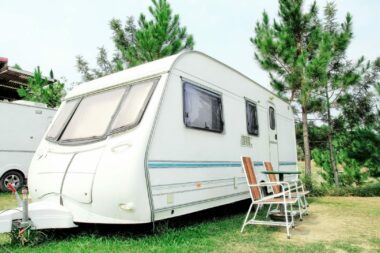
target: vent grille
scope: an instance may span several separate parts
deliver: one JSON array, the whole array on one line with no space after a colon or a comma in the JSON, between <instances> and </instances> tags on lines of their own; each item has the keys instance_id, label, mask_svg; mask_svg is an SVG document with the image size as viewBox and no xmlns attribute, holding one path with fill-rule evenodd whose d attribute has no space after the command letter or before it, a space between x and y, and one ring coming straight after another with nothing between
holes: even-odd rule
<instances>
[{"instance_id":1,"label":"vent grille","mask_svg":"<svg viewBox=\"0 0 380 253\"><path fill-rule=\"evenodd\" d=\"M240 143L242 147L252 147L251 139L253 139L249 136L243 135L241 137Z\"/></svg>"}]
</instances>

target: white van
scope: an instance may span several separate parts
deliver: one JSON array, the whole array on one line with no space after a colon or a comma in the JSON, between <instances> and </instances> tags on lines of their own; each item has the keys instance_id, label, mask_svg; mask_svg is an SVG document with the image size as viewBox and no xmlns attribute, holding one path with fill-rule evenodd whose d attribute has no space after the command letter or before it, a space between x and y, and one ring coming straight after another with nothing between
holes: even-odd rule
<instances>
[{"instance_id":1,"label":"white van","mask_svg":"<svg viewBox=\"0 0 380 253\"><path fill-rule=\"evenodd\" d=\"M6 184L11 183L18 189L26 183L26 179L28 175L28 168L35 152L45 132L52 120L56 110L48 108L43 104L26 101L20 101L10 102L0 101L0 190L7 191Z\"/></svg>"},{"instance_id":2,"label":"white van","mask_svg":"<svg viewBox=\"0 0 380 253\"><path fill-rule=\"evenodd\" d=\"M253 156L255 167L262 182L266 177L258 171L264 170L262 161L271 161L275 168L296 170L296 144L293 112L290 105L269 91L235 70L200 52L189 51L142 65L79 85L68 94L61 106L55 119L35 155L30 168L29 189L33 202L29 208L29 213L36 228L72 227L79 223L135 224L153 222L250 198L240 160L241 155ZM17 211L0 215L0 232L2 222L6 223L20 215ZM54 213L54 220L42 215L49 212Z\"/></svg>"}]
</instances>

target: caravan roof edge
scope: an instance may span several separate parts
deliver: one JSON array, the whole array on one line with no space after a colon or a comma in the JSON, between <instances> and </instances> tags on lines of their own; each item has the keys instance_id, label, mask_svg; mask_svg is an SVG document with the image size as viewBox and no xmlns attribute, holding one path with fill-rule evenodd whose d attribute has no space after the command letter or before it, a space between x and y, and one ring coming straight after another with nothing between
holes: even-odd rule
<instances>
[{"instance_id":1,"label":"caravan roof edge","mask_svg":"<svg viewBox=\"0 0 380 253\"><path fill-rule=\"evenodd\" d=\"M208 58L224 66L248 80L252 82L259 87L263 89L287 104L291 104L289 102L280 97L276 94L267 88L261 85L255 81L239 71L216 59L206 54L199 51L186 50L178 54L170 56L163 58L134 67L115 73L87 82L81 84L77 86L66 96L64 100L66 100L99 90L106 89L119 85L123 83L132 82L138 81L146 77L151 76L155 76L169 72L173 67L180 59L186 55L191 54L198 54ZM104 83L106 82L110 82L106 85Z\"/></svg>"}]
</instances>

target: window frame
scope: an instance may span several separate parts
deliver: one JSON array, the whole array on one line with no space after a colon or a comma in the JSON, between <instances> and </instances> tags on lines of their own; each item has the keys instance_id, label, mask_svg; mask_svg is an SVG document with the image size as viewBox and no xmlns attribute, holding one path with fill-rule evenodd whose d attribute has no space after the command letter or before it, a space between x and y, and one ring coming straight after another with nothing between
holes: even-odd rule
<instances>
[{"instance_id":1,"label":"window frame","mask_svg":"<svg viewBox=\"0 0 380 253\"><path fill-rule=\"evenodd\" d=\"M83 98L72 98L74 99L66 100L65 102L66 104L71 101L78 100L76 103L75 107L72 110L67 119L62 125L58 131L58 134L54 138L47 135L50 131L53 126L56 119L54 121L46 134L46 138L45 139L51 142L58 142L58 141L61 137L67 126L77 109ZM57 116L59 116L58 114Z\"/></svg>"},{"instance_id":2,"label":"window frame","mask_svg":"<svg viewBox=\"0 0 380 253\"><path fill-rule=\"evenodd\" d=\"M186 128L201 130L209 132L218 133L223 133L225 124L224 117L223 102L223 98L222 93L212 90L209 88L184 78L181 78L182 82L182 99L183 105L182 109L183 113L183 122ZM222 125L221 130L216 130L209 128L205 128L193 126L188 125L186 122L186 113L185 108L186 110L185 96L186 90L185 92L186 84L192 86L196 89L205 91L208 94L220 99L220 106L221 114L220 112L221 127Z\"/></svg>"},{"instance_id":3,"label":"window frame","mask_svg":"<svg viewBox=\"0 0 380 253\"><path fill-rule=\"evenodd\" d=\"M147 96L142 106L139 111L138 115L135 122L126 125L115 129L112 129L112 124L113 126L114 121L120 110L123 103L124 99L126 99L132 87L132 86L141 84L149 80L142 81L129 86L125 92L116 110L116 113L113 115L107 130L108 130L110 135L128 130L136 127L140 123L148 105L154 92L156 87L159 80L159 78L157 79L151 79L153 82L151 89L147 95Z\"/></svg>"},{"instance_id":4,"label":"window frame","mask_svg":"<svg viewBox=\"0 0 380 253\"><path fill-rule=\"evenodd\" d=\"M56 138L44 138L48 141L62 145L74 146L92 143L97 142L103 140L112 135L118 133L131 129L135 127L140 123L155 90L157 85L161 78L160 76L148 79L136 81L137 82L123 83L108 89L105 89L83 95L66 100L66 103L74 100L79 99L75 107L70 115L66 121L62 126ZM117 89L124 88L124 92L115 110L112 115L105 132L102 136L92 137L80 138L69 140L61 140L61 138L73 116L77 110L83 99L90 96ZM151 90L148 94L147 98L139 112L137 120L133 124L129 124L120 128L112 130L111 128L114 121L120 110L121 105L128 94L132 86L142 84L140 83L151 81L153 82Z\"/></svg>"},{"instance_id":5,"label":"window frame","mask_svg":"<svg viewBox=\"0 0 380 253\"><path fill-rule=\"evenodd\" d=\"M276 130L276 121L275 110L273 106L269 106L269 125L271 130ZM271 110L273 113L273 120L272 122L272 117Z\"/></svg>"},{"instance_id":6,"label":"window frame","mask_svg":"<svg viewBox=\"0 0 380 253\"><path fill-rule=\"evenodd\" d=\"M258 114L258 105L257 103L250 100L246 98L245 97L245 101L246 119L246 127L248 135L250 135L258 137L260 133L259 119ZM250 106L250 105L254 106L256 111L256 116L257 130L257 134L251 133L250 132L248 128L248 106Z\"/></svg>"}]
</instances>

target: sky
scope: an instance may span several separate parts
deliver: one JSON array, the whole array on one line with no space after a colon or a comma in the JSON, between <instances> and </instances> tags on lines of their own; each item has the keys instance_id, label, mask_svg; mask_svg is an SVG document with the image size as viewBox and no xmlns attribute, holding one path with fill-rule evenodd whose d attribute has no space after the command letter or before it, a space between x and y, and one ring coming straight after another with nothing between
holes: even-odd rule
<instances>
[{"instance_id":1,"label":"sky","mask_svg":"<svg viewBox=\"0 0 380 253\"><path fill-rule=\"evenodd\" d=\"M65 79L68 86L81 81L81 77L78 73L75 66L75 56L82 55L95 68L97 48L103 45L109 52L111 56L114 49L108 22L113 18L118 18L124 21L127 16L138 17L140 13L148 14L148 7L151 3L150 0L67 0L63 1L41 0L0 0L0 10L2 22L0 37L0 57L8 57L10 65L18 64L25 70L32 71L36 66L40 66L43 72L47 75L52 68L56 77ZM194 36L195 42L195 50L201 51L234 68L267 88L270 86L267 72L261 69L253 57L255 49L249 40L254 34L254 28L257 21L261 19L262 12L266 10L271 18L276 18L278 10L278 0L169 0L174 12L180 15L181 24L187 27L188 32ZM368 59L373 59L380 55L380 34L377 20L380 9L380 0L335 0L338 10L338 22L343 20L348 11L353 15L354 38L347 53L351 59L356 59L363 55ZM317 0L321 12L327 0ZM306 0L305 9L311 4L311 0Z\"/></svg>"}]
</instances>

